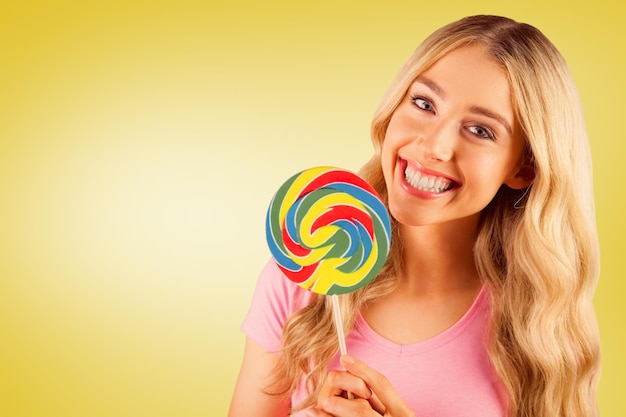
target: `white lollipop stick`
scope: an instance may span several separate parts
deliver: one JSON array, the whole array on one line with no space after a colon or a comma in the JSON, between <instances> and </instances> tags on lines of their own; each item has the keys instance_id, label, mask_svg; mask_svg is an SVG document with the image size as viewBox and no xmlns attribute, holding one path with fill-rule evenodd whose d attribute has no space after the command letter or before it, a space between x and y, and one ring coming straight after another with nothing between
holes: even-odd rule
<instances>
[{"instance_id":1,"label":"white lollipop stick","mask_svg":"<svg viewBox=\"0 0 626 417\"><path fill-rule=\"evenodd\" d=\"M342 316L341 312L338 298L337 294L333 294L331 297L333 305L333 313L335 326L337 333L339 344L340 351L342 355L347 354L347 350L342 320ZM347 393L348 399L353 399L353 394L348 391Z\"/></svg>"}]
</instances>

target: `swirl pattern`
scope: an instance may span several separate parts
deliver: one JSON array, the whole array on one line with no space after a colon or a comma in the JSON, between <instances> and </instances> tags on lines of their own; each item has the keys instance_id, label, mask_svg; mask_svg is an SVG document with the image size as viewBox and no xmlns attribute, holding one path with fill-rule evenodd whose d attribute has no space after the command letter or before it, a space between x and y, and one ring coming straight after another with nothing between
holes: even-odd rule
<instances>
[{"instance_id":1,"label":"swirl pattern","mask_svg":"<svg viewBox=\"0 0 626 417\"><path fill-rule=\"evenodd\" d=\"M269 206L266 219L266 236L270 251L276 263L289 279L309 291L327 295L348 293L365 285L376 276L386 261L391 242L391 227L387 210L377 193L365 180L350 172L336 167L318 167L305 170L293 176L278 189Z\"/></svg>"}]
</instances>

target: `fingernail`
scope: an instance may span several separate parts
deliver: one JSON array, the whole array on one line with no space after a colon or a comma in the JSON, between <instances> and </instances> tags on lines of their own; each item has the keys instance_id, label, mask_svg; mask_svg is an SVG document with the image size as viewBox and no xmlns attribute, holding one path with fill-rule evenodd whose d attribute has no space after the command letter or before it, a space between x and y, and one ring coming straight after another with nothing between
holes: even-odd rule
<instances>
[{"instance_id":1,"label":"fingernail","mask_svg":"<svg viewBox=\"0 0 626 417\"><path fill-rule=\"evenodd\" d=\"M346 364L352 364L356 361L353 360L355 359L350 356L346 354L345 354L341 356L341 361L342 361Z\"/></svg>"}]
</instances>

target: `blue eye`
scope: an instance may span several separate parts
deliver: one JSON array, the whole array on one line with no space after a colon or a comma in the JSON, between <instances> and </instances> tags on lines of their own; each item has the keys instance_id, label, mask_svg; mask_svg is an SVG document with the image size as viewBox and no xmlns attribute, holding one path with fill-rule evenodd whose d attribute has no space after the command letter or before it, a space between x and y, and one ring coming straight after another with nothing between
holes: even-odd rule
<instances>
[{"instance_id":1,"label":"blue eye","mask_svg":"<svg viewBox=\"0 0 626 417\"><path fill-rule=\"evenodd\" d=\"M471 133L478 137L493 140L495 140L495 136L491 130L487 128L477 125L473 125L475 126L470 126L468 129Z\"/></svg>"},{"instance_id":2,"label":"blue eye","mask_svg":"<svg viewBox=\"0 0 626 417\"><path fill-rule=\"evenodd\" d=\"M418 96L411 96L411 100L416 107L422 110L427 111L433 111L434 109L432 103L428 100L422 97Z\"/></svg>"}]
</instances>

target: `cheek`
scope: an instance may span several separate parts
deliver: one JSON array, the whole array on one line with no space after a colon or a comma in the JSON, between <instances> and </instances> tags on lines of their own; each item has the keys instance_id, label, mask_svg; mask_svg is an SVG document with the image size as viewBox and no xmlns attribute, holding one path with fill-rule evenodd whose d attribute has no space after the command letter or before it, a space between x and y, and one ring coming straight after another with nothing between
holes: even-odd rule
<instances>
[{"instance_id":1,"label":"cheek","mask_svg":"<svg viewBox=\"0 0 626 417\"><path fill-rule=\"evenodd\" d=\"M382 170L386 180L388 180L393 170L397 156L397 144L395 144L393 139L390 135L386 135L381 150L381 162Z\"/></svg>"},{"instance_id":2,"label":"cheek","mask_svg":"<svg viewBox=\"0 0 626 417\"><path fill-rule=\"evenodd\" d=\"M388 184L390 179L391 170L392 170L391 158L389 150L384 145L381 151L381 167L384 179L386 184Z\"/></svg>"},{"instance_id":3,"label":"cheek","mask_svg":"<svg viewBox=\"0 0 626 417\"><path fill-rule=\"evenodd\" d=\"M502 161L490 159L478 160L470 165L464 165L465 172L470 173L472 183L481 190L481 194L485 196L490 196L489 201L495 195L505 181L507 172L506 168Z\"/></svg>"},{"instance_id":4,"label":"cheek","mask_svg":"<svg viewBox=\"0 0 626 417\"><path fill-rule=\"evenodd\" d=\"M415 128L414 123L403 107L399 107L392 116L387 127L381 149L381 165L385 179L388 183L392 178L397 161L398 153L400 149L407 145L410 141Z\"/></svg>"}]
</instances>

